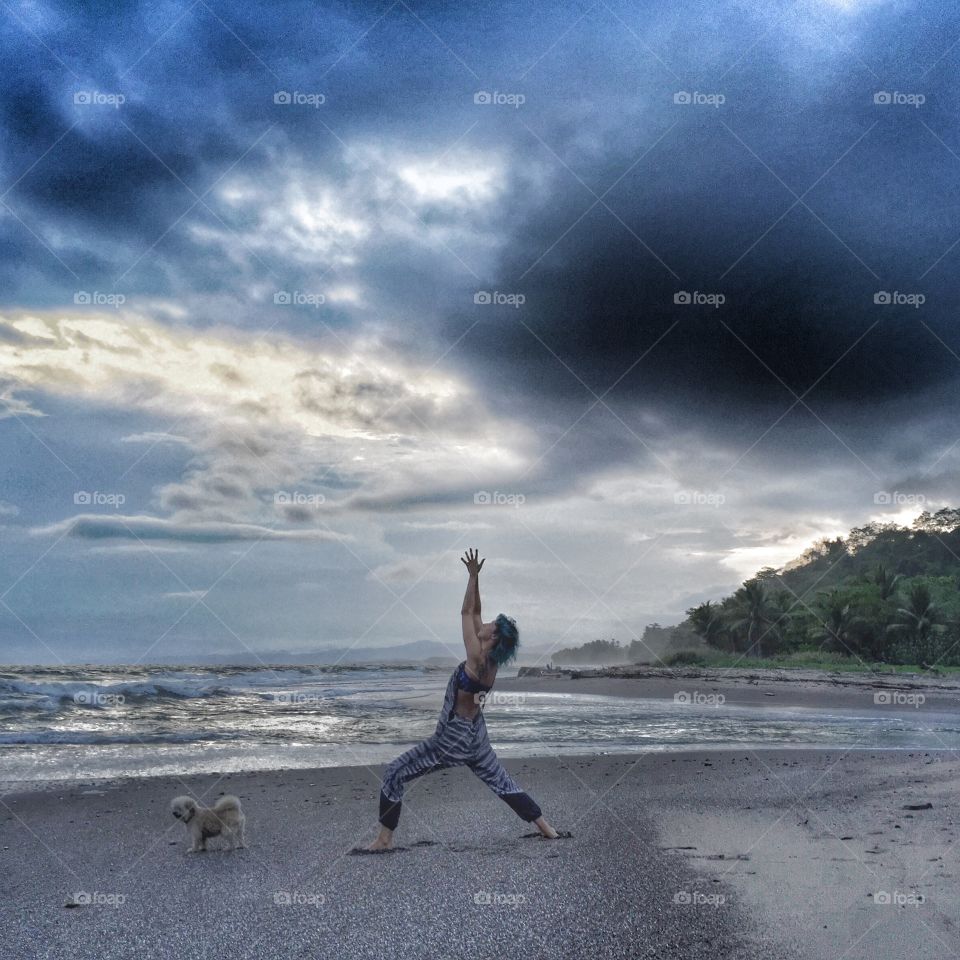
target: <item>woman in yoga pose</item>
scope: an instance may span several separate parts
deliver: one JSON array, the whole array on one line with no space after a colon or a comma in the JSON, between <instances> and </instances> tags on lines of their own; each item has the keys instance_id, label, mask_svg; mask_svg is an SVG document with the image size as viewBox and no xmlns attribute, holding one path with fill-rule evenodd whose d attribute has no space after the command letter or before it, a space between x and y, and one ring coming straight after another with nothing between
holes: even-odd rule
<instances>
[{"instance_id":1,"label":"woman in yoga pose","mask_svg":"<svg viewBox=\"0 0 960 960\"><path fill-rule=\"evenodd\" d=\"M479 589L479 573L484 561L478 560L477 550L468 550L461 560L467 568L468 580L461 616L466 658L454 671L447 685L443 705L434 734L391 762L386 769L380 795L380 833L367 849L373 851L389 849L399 820L404 787L407 782L437 770L465 764L525 821L534 823L545 838L556 839L559 835L544 818L538 805L505 770L490 745L482 710L483 697L492 688L498 668L514 658L518 650L519 638L515 622L502 614L490 623L482 623Z\"/></svg>"}]
</instances>

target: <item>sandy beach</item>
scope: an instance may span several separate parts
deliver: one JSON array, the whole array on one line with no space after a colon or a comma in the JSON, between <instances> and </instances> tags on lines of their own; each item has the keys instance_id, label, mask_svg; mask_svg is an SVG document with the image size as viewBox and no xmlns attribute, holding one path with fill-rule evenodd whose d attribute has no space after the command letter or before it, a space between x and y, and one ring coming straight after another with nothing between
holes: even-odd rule
<instances>
[{"instance_id":1,"label":"sandy beach","mask_svg":"<svg viewBox=\"0 0 960 960\"><path fill-rule=\"evenodd\" d=\"M809 669L762 669L681 667L669 668L626 666L590 670L574 667L552 675L498 679L497 692L515 691L589 694L633 698L670 699L683 694L721 695L724 703L732 706L793 707L827 710L902 712L910 716L918 710L956 712L960 707L960 679L954 674L938 676L912 674L837 672Z\"/></svg>"},{"instance_id":2,"label":"sandy beach","mask_svg":"<svg viewBox=\"0 0 960 960\"><path fill-rule=\"evenodd\" d=\"M952 808L960 781L960 764L952 754L886 752L708 751L507 761L507 765L571 839L550 842L526 837L527 827L465 769L448 770L411 784L394 854L371 856L350 853L374 834L379 768L351 767L44 786L43 790L8 793L2 799L2 937L8 957L306 957L456 956L750 958L944 958L957 954L956 826ZM239 795L248 814L249 848L188 855L186 831L167 812L170 798L187 791L209 802L225 791Z\"/></svg>"}]
</instances>

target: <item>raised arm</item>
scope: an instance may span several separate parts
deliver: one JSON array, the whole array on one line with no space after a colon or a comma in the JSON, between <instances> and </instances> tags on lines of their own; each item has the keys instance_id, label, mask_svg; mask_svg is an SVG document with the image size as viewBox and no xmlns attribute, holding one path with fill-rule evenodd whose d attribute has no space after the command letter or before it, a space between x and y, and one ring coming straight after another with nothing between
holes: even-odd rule
<instances>
[{"instance_id":1,"label":"raised arm","mask_svg":"<svg viewBox=\"0 0 960 960\"><path fill-rule=\"evenodd\" d=\"M475 580L474 603L473 615L474 627L478 635L482 624L481 607L481 603L479 587L479 570Z\"/></svg>"},{"instance_id":2,"label":"raised arm","mask_svg":"<svg viewBox=\"0 0 960 960\"><path fill-rule=\"evenodd\" d=\"M477 551L468 549L461 561L467 568L468 580L461 612L463 639L468 659L475 661L481 659L482 653L478 632L482 622L480 618L479 577L479 572L485 560L478 560Z\"/></svg>"}]
</instances>

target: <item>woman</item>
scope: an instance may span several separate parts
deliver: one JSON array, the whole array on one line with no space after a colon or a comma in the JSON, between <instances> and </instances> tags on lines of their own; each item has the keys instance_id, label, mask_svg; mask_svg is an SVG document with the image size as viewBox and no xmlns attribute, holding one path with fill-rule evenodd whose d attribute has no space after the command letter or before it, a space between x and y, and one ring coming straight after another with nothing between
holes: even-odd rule
<instances>
[{"instance_id":1,"label":"woman","mask_svg":"<svg viewBox=\"0 0 960 960\"><path fill-rule=\"evenodd\" d=\"M380 795L380 834L366 850L380 851L389 849L399 819L405 783L439 769L465 764L525 821L534 823L545 838L555 839L560 835L545 821L539 806L506 772L490 745L482 711L483 698L492 688L498 668L516 657L519 639L515 621L501 614L491 623L482 623L478 581L484 560L478 561L477 550L468 550L461 560L467 568L468 582L461 612L463 637L467 657L452 674L447 686L442 710L434 734L391 762L385 772Z\"/></svg>"}]
</instances>

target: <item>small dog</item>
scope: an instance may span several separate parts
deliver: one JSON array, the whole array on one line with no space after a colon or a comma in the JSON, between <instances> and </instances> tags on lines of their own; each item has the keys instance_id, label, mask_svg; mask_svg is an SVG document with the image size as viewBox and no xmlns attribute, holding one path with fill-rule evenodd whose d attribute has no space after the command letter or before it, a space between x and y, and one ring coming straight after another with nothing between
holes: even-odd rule
<instances>
[{"instance_id":1,"label":"small dog","mask_svg":"<svg viewBox=\"0 0 960 960\"><path fill-rule=\"evenodd\" d=\"M181 821L191 832L192 844L187 853L207 851L206 842L208 838L222 835L231 842L234 849L245 847L244 832L245 819L239 799L231 794L219 798L211 808L200 806L189 796L180 796L171 801L171 814Z\"/></svg>"}]
</instances>

